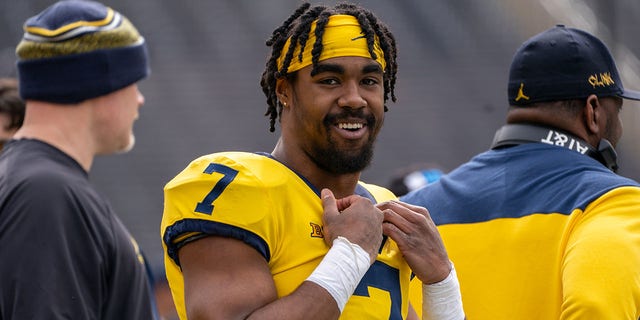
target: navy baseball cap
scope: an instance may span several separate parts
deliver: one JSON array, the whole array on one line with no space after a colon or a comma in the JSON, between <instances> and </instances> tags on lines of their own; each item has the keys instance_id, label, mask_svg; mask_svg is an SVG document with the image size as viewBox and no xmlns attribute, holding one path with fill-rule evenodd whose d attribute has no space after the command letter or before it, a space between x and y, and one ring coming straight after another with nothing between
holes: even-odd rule
<instances>
[{"instance_id":1,"label":"navy baseball cap","mask_svg":"<svg viewBox=\"0 0 640 320\"><path fill-rule=\"evenodd\" d=\"M510 68L508 87L508 97L510 105L524 105L536 102L580 99L585 98L592 94L602 97L613 96L635 100L640 100L640 92L625 89L623 85L611 53L603 42L594 36L584 31L562 25L558 25L528 39L516 52Z\"/></svg>"}]
</instances>

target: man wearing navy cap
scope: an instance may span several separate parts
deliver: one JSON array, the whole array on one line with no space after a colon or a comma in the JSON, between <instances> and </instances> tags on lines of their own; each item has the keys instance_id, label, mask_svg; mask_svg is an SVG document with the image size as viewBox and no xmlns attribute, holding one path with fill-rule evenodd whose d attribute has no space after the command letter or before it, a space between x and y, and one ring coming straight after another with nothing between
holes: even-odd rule
<instances>
[{"instance_id":1,"label":"man wearing navy cap","mask_svg":"<svg viewBox=\"0 0 640 320\"><path fill-rule=\"evenodd\" d=\"M23 125L6 145L0 156L0 313L0 319L153 319L156 315L144 259L137 244L113 211L109 203L89 182L89 172L96 155L124 152L132 148L134 143L132 128L144 99L136 83L149 74L145 41L128 19L119 13L97 2L70 0L56 3L25 22L23 39L16 48L20 95L26 102L26 112Z\"/></svg>"},{"instance_id":2,"label":"man wearing navy cap","mask_svg":"<svg viewBox=\"0 0 640 320\"><path fill-rule=\"evenodd\" d=\"M516 52L510 70L508 89L509 109L505 125L497 131L491 150L480 154L434 183L400 198L406 202L427 207L441 234L450 257L457 269L465 311L469 319L639 319L640 312L640 186L636 181L617 175L616 153L614 149L622 134L620 115L623 99L640 100L640 93L624 88L612 56L602 41L584 31L559 25L529 39ZM412 292L412 299L419 299L419 290Z\"/></svg>"}]
</instances>

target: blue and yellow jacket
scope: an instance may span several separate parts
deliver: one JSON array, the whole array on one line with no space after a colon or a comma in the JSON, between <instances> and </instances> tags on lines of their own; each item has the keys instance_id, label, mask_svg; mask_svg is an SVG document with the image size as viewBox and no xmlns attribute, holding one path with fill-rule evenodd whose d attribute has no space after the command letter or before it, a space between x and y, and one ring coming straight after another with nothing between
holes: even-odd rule
<instances>
[{"instance_id":1,"label":"blue and yellow jacket","mask_svg":"<svg viewBox=\"0 0 640 320\"><path fill-rule=\"evenodd\" d=\"M640 315L640 187L637 182L615 174L590 157L560 147L539 143L532 143L482 153L434 183L404 196L401 200L426 207L438 226L450 258L454 262L460 282L464 308L468 319L638 319ZM415 278L411 290L412 305L420 305L420 283Z\"/></svg>"}]
</instances>

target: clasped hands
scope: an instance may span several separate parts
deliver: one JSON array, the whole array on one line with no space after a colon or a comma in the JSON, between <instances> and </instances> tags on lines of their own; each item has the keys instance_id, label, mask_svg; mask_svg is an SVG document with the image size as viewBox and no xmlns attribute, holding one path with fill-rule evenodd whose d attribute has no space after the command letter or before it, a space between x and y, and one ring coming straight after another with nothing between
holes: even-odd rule
<instances>
[{"instance_id":1,"label":"clasped hands","mask_svg":"<svg viewBox=\"0 0 640 320\"><path fill-rule=\"evenodd\" d=\"M329 189L323 189L321 195L324 210L323 217L323 230L326 244L331 245L334 239L340 236L361 247L370 254L370 263L374 263L385 235L395 241L413 273L425 284L433 284L446 278L450 273L451 265L441 237L427 209L423 207L412 205L395 200L374 204L367 198L357 195L353 195L337 200Z\"/></svg>"}]
</instances>

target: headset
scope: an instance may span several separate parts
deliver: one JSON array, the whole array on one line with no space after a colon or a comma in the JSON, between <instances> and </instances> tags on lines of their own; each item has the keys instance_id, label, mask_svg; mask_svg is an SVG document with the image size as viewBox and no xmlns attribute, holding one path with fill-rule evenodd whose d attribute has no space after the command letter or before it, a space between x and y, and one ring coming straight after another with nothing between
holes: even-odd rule
<instances>
[{"instance_id":1,"label":"headset","mask_svg":"<svg viewBox=\"0 0 640 320\"><path fill-rule=\"evenodd\" d=\"M609 141L605 139L601 139L597 149L592 146L583 140L565 131L554 128L539 125L527 124L508 124L501 127L495 134L491 149L496 149L528 143L545 143L562 147L584 154L595 159L604 165L613 172L617 172L618 168L617 159L617 153Z\"/></svg>"}]
</instances>

